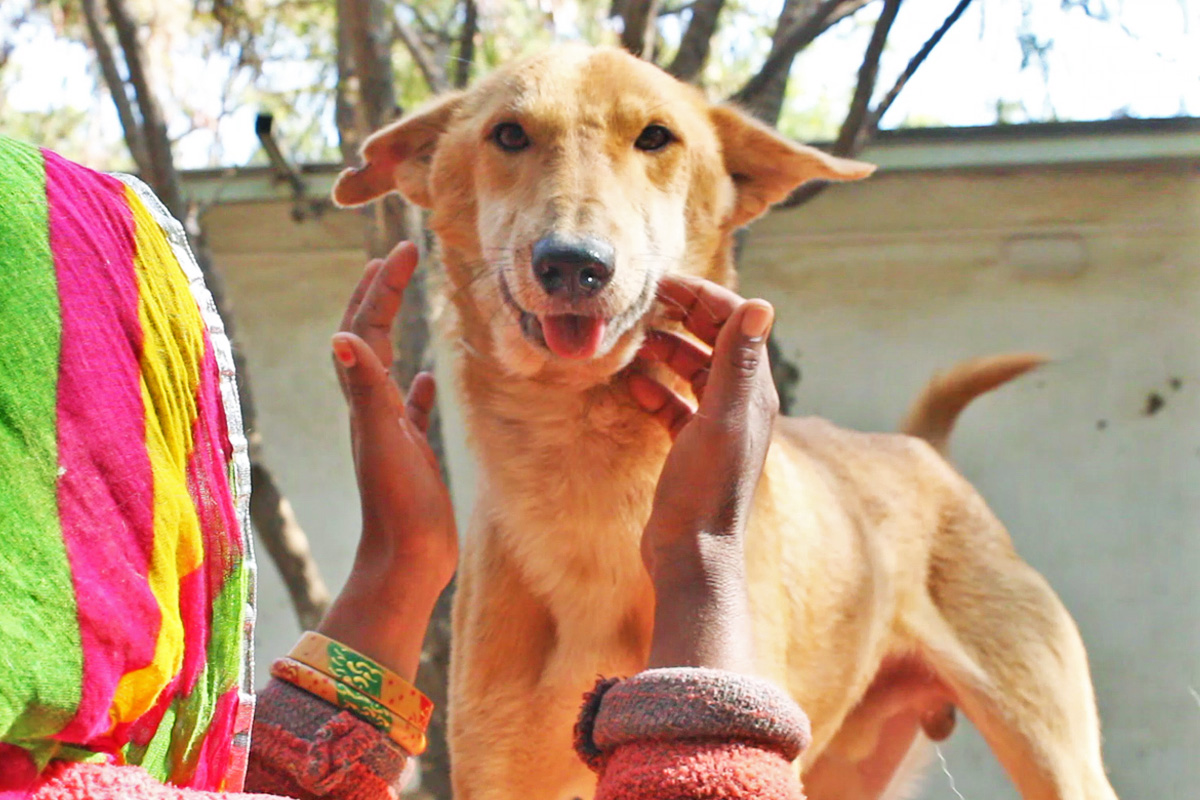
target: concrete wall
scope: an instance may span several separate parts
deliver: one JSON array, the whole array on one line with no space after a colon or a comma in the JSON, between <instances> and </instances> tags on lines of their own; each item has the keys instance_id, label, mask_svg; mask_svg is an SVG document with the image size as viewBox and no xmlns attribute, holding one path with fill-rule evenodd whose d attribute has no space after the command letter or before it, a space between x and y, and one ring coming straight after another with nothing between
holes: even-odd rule
<instances>
[{"instance_id":1,"label":"concrete wall","mask_svg":"<svg viewBox=\"0 0 1200 800\"><path fill-rule=\"evenodd\" d=\"M1200 296L1200 197L1194 160L1126 165L899 171L827 193L803 209L775 213L752 228L742 255L742 289L776 302L784 351L802 368L797 410L863 429L890 430L929 373L965 357L1014 349L1038 349L1055 357L1055 363L971 407L951 445L954 458L1009 526L1021 554L1048 577L1078 621L1092 659L1113 782L1122 797L1190 798L1200 783L1200 697L1200 558L1200 354L1196 346ZM344 580L359 531L344 412L328 358L328 339L362 267L356 218L343 212L295 225L285 203L237 203L213 207L206 215L250 359L268 458L299 514L333 590ZM942 750L963 797L994 800L1017 796L987 751L966 724ZM266 562L260 568L259 673L294 641L297 629L274 569ZM450 442L459 509L469 506L470 465L460 440ZM935 763L921 798L955 798Z\"/></svg>"}]
</instances>

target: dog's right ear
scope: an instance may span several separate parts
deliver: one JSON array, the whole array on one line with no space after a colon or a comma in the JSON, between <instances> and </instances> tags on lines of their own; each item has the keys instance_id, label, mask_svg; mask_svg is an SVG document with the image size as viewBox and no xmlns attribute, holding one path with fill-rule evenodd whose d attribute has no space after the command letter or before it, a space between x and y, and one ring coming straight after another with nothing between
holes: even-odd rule
<instances>
[{"instance_id":1,"label":"dog's right ear","mask_svg":"<svg viewBox=\"0 0 1200 800\"><path fill-rule=\"evenodd\" d=\"M460 92L454 92L440 97L428 106L371 135L362 146L362 166L344 170L335 182L332 193L334 202L343 207L362 205L392 191L397 191L414 204L428 208L431 203L428 182L433 153L450 120L461 106L464 95Z\"/></svg>"}]
</instances>

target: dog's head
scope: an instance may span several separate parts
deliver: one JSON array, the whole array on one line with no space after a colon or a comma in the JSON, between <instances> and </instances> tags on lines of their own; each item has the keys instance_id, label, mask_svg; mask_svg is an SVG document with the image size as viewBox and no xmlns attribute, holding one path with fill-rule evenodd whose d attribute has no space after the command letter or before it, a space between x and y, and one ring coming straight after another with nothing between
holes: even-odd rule
<instances>
[{"instance_id":1,"label":"dog's head","mask_svg":"<svg viewBox=\"0 0 1200 800\"><path fill-rule=\"evenodd\" d=\"M364 166L342 173L333 192L339 205L359 205L394 190L431 211L430 226L440 239L454 297L466 324L482 329L489 350L509 372L529 376L547 370L600 381L626 365L641 340L642 321L652 306L657 282L666 272L687 272L729 283L729 236L808 179L847 180L866 177L874 168L789 141L731 107L711 105L699 92L652 65L618 50L562 45L495 72L465 92L450 94L370 137L363 147Z\"/></svg>"}]
</instances>

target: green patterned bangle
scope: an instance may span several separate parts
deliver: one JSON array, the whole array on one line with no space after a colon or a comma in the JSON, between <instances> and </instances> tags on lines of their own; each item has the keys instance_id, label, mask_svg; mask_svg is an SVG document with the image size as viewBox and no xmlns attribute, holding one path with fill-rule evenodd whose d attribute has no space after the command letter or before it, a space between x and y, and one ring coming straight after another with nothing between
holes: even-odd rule
<instances>
[{"instance_id":1,"label":"green patterned bangle","mask_svg":"<svg viewBox=\"0 0 1200 800\"><path fill-rule=\"evenodd\" d=\"M426 748L425 732L394 714L380 703L332 677L306 664L290 658L280 658L272 664L271 675L353 714L382 732L409 754L419 756Z\"/></svg>"},{"instance_id":2,"label":"green patterned bangle","mask_svg":"<svg viewBox=\"0 0 1200 800\"><path fill-rule=\"evenodd\" d=\"M377 701L394 714L423 732L427 729L433 709L433 703L407 681L363 654L321 634L309 631L305 633L288 657L324 674L368 697Z\"/></svg>"}]
</instances>

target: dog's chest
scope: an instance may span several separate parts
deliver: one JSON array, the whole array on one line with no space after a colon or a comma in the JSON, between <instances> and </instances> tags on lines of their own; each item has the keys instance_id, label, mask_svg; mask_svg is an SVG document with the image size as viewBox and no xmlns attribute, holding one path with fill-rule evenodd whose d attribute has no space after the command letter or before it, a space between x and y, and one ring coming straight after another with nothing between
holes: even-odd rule
<instances>
[{"instance_id":1,"label":"dog's chest","mask_svg":"<svg viewBox=\"0 0 1200 800\"><path fill-rule=\"evenodd\" d=\"M651 593L640 553L640 543L666 447L657 429L646 427L642 418L626 423L622 409L592 409L586 419L550 421L540 425L507 426L502 447L484 453L488 505L495 534L503 537L531 590L546 603L557 622L560 639L620 639L623 628L637 627L638 608Z\"/></svg>"},{"instance_id":2,"label":"dog's chest","mask_svg":"<svg viewBox=\"0 0 1200 800\"><path fill-rule=\"evenodd\" d=\"M552 600L560 594L569 594L573 603L611 602L638 583L645 573L640 554L640 537L650 509L654 486L646 470L613 468L614 463L603 455L585 447L576 452L564 452L562 459L547 459L527 481L502 480L496 505L508 543L537 594Z\"/></svg>"}]
</instances>

